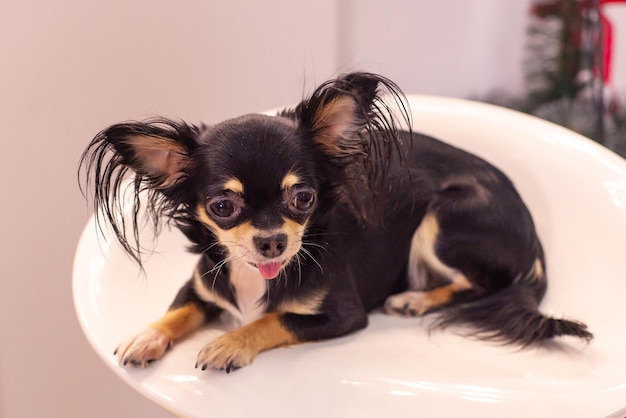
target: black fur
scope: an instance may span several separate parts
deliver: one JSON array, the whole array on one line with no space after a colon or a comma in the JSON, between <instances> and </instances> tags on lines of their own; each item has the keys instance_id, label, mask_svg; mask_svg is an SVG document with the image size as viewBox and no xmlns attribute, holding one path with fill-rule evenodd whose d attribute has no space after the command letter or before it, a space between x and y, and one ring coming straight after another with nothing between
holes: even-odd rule
<instances>
[{"instance_id":1,"label":"black fur","mask_svg":"<svg viewBox=\"0 0 626 418\"><path fill-rule=\"evenodd\" d=\"M204 292L212 292L220 303L208 302L191 280L176 297L171 310L191 304L200 308L207 322L222 311L222 302L237 307L237 291L232 287L234 249L218 238L246 224L256 231L273 231L289 222L302 227L301 247L273 280L268 280L264 300L266 312L280 312L280 323L301 342L330 338L360 329L367 324L367 312L384 304L388 297L407 289L407 266L413 235L427 215L436 219L435 258L467 279L471 286L453 293L448 302L434 308L440 326L470 324L476 337L527 346L560 335L571 335L591 341L592 335L580 322L545 317L537 308L546 288L544 255L529 212L508 177L483 160L433 138L413 132L403 94L392 81L371 73L351 73L323 84L300 104L275 116L246 115L211 126L195 126L163 119L117 124L97 134L80 160L94 191L98 222L108 222L125 250L141 264L142 251L139 242L139 214L145 209L157 232L160 219L168 219L186 235L201 258L197 268ZM130 227L123 219L122 187L126 178L131 182L132 210ZM452 280L429 268L423 285L428 289L447 284ZM298 184L280 189L280 184L290 172L297 174ZM244 192L222 189L229 178L241 182ZM305 315L285 308L295 303L315 311ZM246 364L232 360L227 366L211 365L229 370ZM218 207L230 216L215 216L211 211ZM315 304L301 302L315 296L322 298ZM205 208L209 221L199 216L198 208ZM407 316L412 308L392 308ZM275 236L263 237L276 245ZM398 118L409 128L402 131Z\"/></svg>"}]
</instances>

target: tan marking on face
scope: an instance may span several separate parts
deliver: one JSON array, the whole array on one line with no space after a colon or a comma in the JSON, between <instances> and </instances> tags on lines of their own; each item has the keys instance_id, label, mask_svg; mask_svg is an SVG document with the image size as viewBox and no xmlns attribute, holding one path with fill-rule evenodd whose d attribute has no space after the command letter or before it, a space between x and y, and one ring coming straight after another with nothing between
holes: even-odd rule
<instances>
[{"instance_id":1,"label":"tan marking on face","mask_svg":"<svg viewBox=\"0 0 626 418\"><path fill-rule=\"evenodd\" d=\"M237 226L227 230L220 228L216 222L207 214L206 209L203 204L198 204L196 210L196 214L199 220L209 228L218 238L224 245L228 246L229 243L238 243L245 239L251 239L254 233L257 229L253 227L249 221L244 222Z\"/></svg>"},{"instance_id":2,"label":"tan marking on face","mask_svg":"<svg viewBox=\"0 0 626 418\"><path fill-rule=\"evenodd\" d=\"M288 235L290 243L292 241L300 243L308 222L306 221L302 224L288 218L283 217L284 225L283 223L282 230Z\"/></svg>"},{"instance_id":3,"label":"tan marking on face","mask_svg":"<svg viewBox=\"0 0 626 418\"><path fill-rule=\"evenodd\" d=\"M267 260L259 254L254 244L253 238L256 236L270 236L279 233L284 233L288 236L287 247L282 255L276 259L286 261L292 258L301 248L303 234L306 227L306 223L303 225L288 218L283 217L284 224L279 228L268 231L260 230L247 221L239 225L228 230L221 229L217 224L207 213L204 205L199 204L195 210L199 220L209 228L217 237L220 242L229 249L230 253L252 263L260 263Z\"/></svg>"},{"instance_id":4,"label":"tan marking on face","mask_svg":"<svg viewBox=\"0 0 626 418\"><path fill-rule=\"evenodd\" d=\"M199 203L196 209L196 214L202 223L209 227L210 230L226 245L228 241L221 240L223 236L225 240L229 240L232 242L238 242L243 238L247 236L251 236L252 232L256 230L249 221L244 222L239 225L229 229L222 229L208 214L203 204Z\"/></svg>"},{"instance_id":5,"label":"tan marking on face","mask_svg":"<svg viewBox=\"0 0 626 418\"><path fill-rule=\"evenodd\" d=\"M285 190L290 188L302 182L301 178L297 175L294 173L289 172L283 179L281 183L281 189Z\"/></svg>"},{"instance_id":6,"label":"tan marking on face","mask_svg":"<svg viewBox=\"0 0 626 418\"><path fill-rule=\"evenodd\" d=\"M238 194L242 194L244 193L244 189L243 184L239 180L235 178L231 178L225 182L223 186L223 190L229 190L233 192Z\"/></svg>"},{"instance_id":7,"label":"tan marking on face","mask_svg":"<svg viewBox=\"0 0 626 418\"><path fill-rule=\"evenodd\" d=\"M215 234L219 242L227 248L232 255L243 257L248 261L254 262L251 258L251 254L256 253L252 239L256 230L249 221L247 221L237 226L227 230L222 229L207 213L204 205L198 204L196 211L198 218L209 230Z\"/></svg>"},{"instance_id":8,"label":"tan marking on face","mask_svg":"<svg viewBox=\"0 0 626 418\"><path fill-rule=\"evenodd\" d=\"M221 242L227 242L240 243L251 242L253 237L259 229L253 227L250 221L246 221L228 230L222 230L219 238L224 240Z\"/></svg>"},{"instance_id":9,"label":"tan marking on face","mask_svg":"<svg viewBox=\"0 0 626 418\"><path fill-rule=\"evenodd\" d=\"M199 203L196 209L196 214L199 220L213 232L217 234L220 229L219 227L211 217L209 217L203 204Z\"/></svg>"},{"instance_id":10,"label":"tan marking on face","mask_svg":"<svg viewBox=\"0 0 626 418\"><path fill-rule=\"evenodd\" d=\"M150 327L160 332L172 341L174 341L189 333L198 329L205 322L205 317L201 310L194 304L188 304L178 308L176 308L169 311L161 318L157 321L151 324Z\"/></svg>"}]
</instances>

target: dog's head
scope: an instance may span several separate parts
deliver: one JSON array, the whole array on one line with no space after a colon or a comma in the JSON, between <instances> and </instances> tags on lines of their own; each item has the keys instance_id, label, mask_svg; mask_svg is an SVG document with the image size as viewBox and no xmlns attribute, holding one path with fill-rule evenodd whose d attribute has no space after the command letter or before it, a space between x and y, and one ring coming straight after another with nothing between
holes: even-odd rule
<instances>
[{"instance_id":1,"label":"dog's head","mask_svg":"<svg viewBox=\"0 0 626 418\"><path fill-rule=\"evenodd\" d=\"M290 261L300 250L304 231L317 206L320 190L316 175L317 167L311 162L312 150L295 123L287 119L260 115L247 115L206 128L199 136L200 145L185 180L195 191L198 198L195 208L195 216L217 237L219 242L228 249L229 256L244 261L256 268L266 278L275 278L282 267Z\"/></svg>"},{"instance_id":2,"label":"dog's head","mask_svg":"<svg viewBox=\"0 0 626 418\"><path fill-rule=\"evenodd\" d=\"M94 179L95 201L126 250L140 262L140 251L128 241L124 226L119 220L119 197L121 181L129 169L135 173L134 192L137 197L144 188L148 193L148 211L155 219L164 214L175 220L200 251L217 242L227 250L227 257L242 261L256 268L265 278L274 278L300 251L309 224L324 222L340 200L356 210L362 200L364 190L373 187L375 177L383 177L375 165L395 146L396 135L394 117L380 95L381 91L389 91L396 102L402 103L402 96L395 84L382 77L367 73L353 73L325 83L299 105L276 116L254 114L231 119L212 126L194 126L163 119L114 125L99 133L84 154L81 162ZM133 223L134 238L138 237L136 214ZM133 213L137 213L141 200L136 198ZM205 227L205 234L197 229Z\"/></svg>"}]
</instances>

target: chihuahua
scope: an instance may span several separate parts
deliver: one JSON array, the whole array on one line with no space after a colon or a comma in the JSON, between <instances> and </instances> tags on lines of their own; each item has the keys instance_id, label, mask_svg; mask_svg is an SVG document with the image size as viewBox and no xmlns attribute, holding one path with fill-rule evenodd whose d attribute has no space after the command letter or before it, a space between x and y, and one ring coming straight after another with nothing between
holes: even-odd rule
<instances>
[{"instance_id":1,"label":"chihuahua","mask_svg":"<svg viewBox=\"0 0 626 418\"><path fill-rule=\"evenodd\" d=\"M557 336L570 335L590 341L593 336L581 322L544 316L537 307L546 290L545 257L530 214L511 181L499 170L482 159L440 141L412 130L406 99L398 86L386 77L357 71L324 83L298 105L274 115L250 114L209 126L162 119L116 124L97 134L80 159L94 194L97 223L107 222L126 252L141 265L142 248L139 244L140 213L147 213L157 233L162 219L180 229L200 258L188 281L179 291L165 315L134 337L120 344L115 352L122 365L146 366L162 357L176 341L228 312L240 321L241 326L207 343L199 352L196 367L231 371L250 364L259 353L277 347L338 337L366 327L370 310L381 307L389 314L409 317L436 312L435 326L461 325L471 336L523 346L532 345ZM131 224L124 223L122 196L129 178L132 196Z\"/></svg>"}]
</instances>

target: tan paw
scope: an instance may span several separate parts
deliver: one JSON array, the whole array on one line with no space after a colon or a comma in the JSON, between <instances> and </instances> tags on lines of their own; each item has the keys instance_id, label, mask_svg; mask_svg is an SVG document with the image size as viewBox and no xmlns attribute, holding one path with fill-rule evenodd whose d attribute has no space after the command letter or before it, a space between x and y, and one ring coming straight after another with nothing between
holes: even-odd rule
<instances>
[{"instance_id":1,"label":"tan paw","mask_svg":"<svg viewBox=\"0 0 626 418\"><path fill-rule=\"evenodd\" d=\"M388 297L383 308L387 314L406 317L412 317L422 315L435 306L432 301L427 292L413 291L409 291Z\"/></svg>"},{"instance_id":2,"label":"tan paw","mask_svg":"<svg viewBox=\"0 0 626 418\"><path fill-rule=\"evenodd\" d=\"M236 331L225 334L204 346L198 355L196 367L205 370L209 368L224 370L229 373L242 367L251 364L258 352L244 336L240 336Z\"/></svg>"},{"instance_id":3,"label":"tan paw","mask_svg":"<svg viewBox=\"0 0 626 418\"><path fill-rule=\"evenodd\" d=\"M116 349L114 354L118 356L118 361L120 365L124 365L130 364L137 367L147 367L153 362L162 358L165 353L172 343L170 339L160 332L154 329L150 328L137 335L121 343Z\"/></svg>"}]
</instances>

